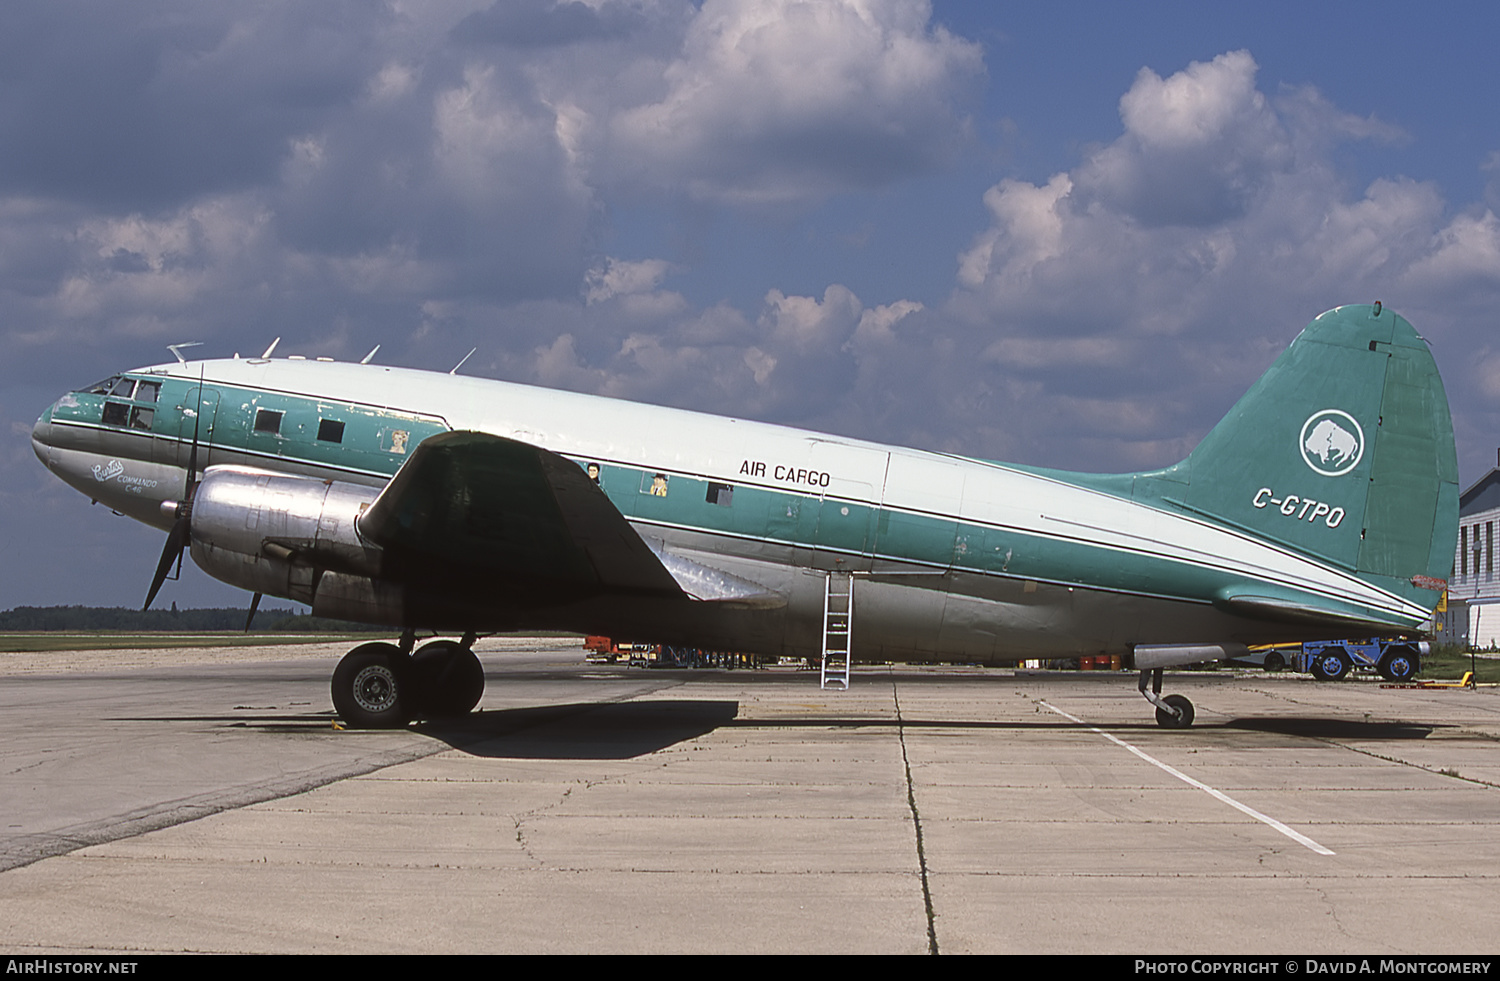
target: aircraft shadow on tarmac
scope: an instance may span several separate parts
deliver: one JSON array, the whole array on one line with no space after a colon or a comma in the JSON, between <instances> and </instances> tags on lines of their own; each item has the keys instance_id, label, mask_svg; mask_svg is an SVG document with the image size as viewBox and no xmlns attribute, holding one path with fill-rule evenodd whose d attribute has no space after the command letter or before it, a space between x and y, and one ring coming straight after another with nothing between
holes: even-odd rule
<instances>
[{"instance_id":1,"label":"aircraft shadow on tarmac","mask_svg":"<svg viewBox=\"0 0 1500 981\"><path fill-rule=\"evenodd\" d=\"M732 700L657 699L606 703L576 703L478 712L459 720L425 722L414 729L477 757L503 758L605 760L643 756L707 734L734 721L740 705Z\"/></svg>"},{"instance_id":2,"label":"aircraft shadow on tarmac","mask_svg":"<svg viewBox=\"0 0 1500 981\"><path fill-rule=\"evenodd\" d=\"M570 759L625 759L645 755L706 734L733 721L739 710L738 702L730 700L653 699L644 701L567 703L543 706L480 711L458 719L424 721L403 732L434 738L475 756L501 758ZM353 730L334 732L330 713L298 714L242 714L209 716L135 717L117 720L207 723L272 733L306 735L320 731L342 738L391 736L391 730Z\"/></svg>"},{"instance_id":3,"label":"aircraft shadow on tarmac","mask_svg":"<svg viewBox=\"0 0 1500 981\"><path fill-rule=\"evenodd\" d=\"M1317 739L1343 739L1380 741L1425 739L1438 729L1456 728L1450 725L1424 723L1363 721L1350 719L1304 718L1253 718L1228 720L1223 727L1279 735L1298 736Z\"/></svg>"},{"instance_id":4,"label":"aircraft shadow on tarmac","mask_svg":"<svg viewBox=\"0 0 1500 981\"><path fill-rule=\"evenodd\" d=\"M1313 718L1263 718L1234 719L1221 723L1197 722L1190 730L1163 730L1154 721L1136 720L1125 722L1098 719L1080 724L1061 717L1043 714L1034 720L993 721L831 717L827 718L777 718L773 720L735 720L730 724L737 727L861 728L900 727L907 729L951 730L956 729L1030 731L1104 728L1111 731L1132 730L1161 733L1177 737L1237 730L1328 739L1404 740L1425 738L1436 729L1453 727L1430 723L1368 722L1345 719Z\"/></svg>"},{"instance_id":5,"label":"aircraft shadow on tarmac","mask_svg":"<svg viewBox=\"0 0 1500 981\"><path fill-rule=\"evenodd\" d=\"M737 700L654 699L640 701L586 702L479 711L459 719L423 721L404 731L438 740L472 755L500 759L627 759L645 755L697 738L721 728L964 730L1021 731L1088 729L1092 726L1045 714L1033 720L896 719L889 717L779 717L771 719L739 719ZM1095 721L1111 731L1138 730L1188 740L1238 732L1322 740L1400 741L1425 739L1437 730L1456 727L1440 724L1325 718L1234 718L1221 723L1200 723L1191 730L1167 733L1150 721ZM304 735L321 730L340 737L390 734L386 729L332 733L330 713L170 717L154 721L205 722L266 732Z\"/></svg>"},{"instance_id":6,"label":"aircraft shadow on tarmac","mask_svg":"<svg viewBox=\"0 0 1500 981\"><path fill-rule=\"evenodd\" d=\"M1035 720L894 719L889 717L779 717L764 719L737 719L738 703L731 701L657 700L603 704L587 703L482 712L454 722L436 721L419 725L416 730L479 756L611 759L638 756L724 728L761 729L867 729L1031 731L1093 728L1047 714ZM1153 721L1097 722L1110 731L1133 730L1170 736L1227 734L1238 731L1308 738L1382 741L1425 739L1436 730L1454 727L1438 724L1324 718L1245 718L1198 725L1184 733L1163 730ZM475 741L499 740L492 745L476 747Z\"/></svg>"}]
</instances>

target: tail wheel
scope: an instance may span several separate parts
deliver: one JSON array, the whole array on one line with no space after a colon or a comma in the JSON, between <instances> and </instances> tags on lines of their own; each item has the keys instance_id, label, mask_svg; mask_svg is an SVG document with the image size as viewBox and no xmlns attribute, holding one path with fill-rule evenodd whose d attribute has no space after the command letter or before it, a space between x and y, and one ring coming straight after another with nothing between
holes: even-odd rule
<instances>
[{"instance_id":1,"label":"tail wheel","mask_svg":"<svg viewBox=\"0 0 1500 981\"><path fill-rule=\"evenodd\" d=\"M415 691L415 705L419 714L436 717L465 715L474 709L482 697L485 684L484 670L476 655L467 647L453 641L434 641L419 648L411 658L410 673Z\"/></svg>"},{"instance_id":2,"label":"tail wheel","mask_svg":"<svg viewBox=\"0 0 1500 981\"><path fill-rule=\"evenodd\" d=\"M1159 706L1156 711L1156 720L1158 725L1165 728L1184 729L1188 728L1192 725L1195 715L1193 705L1187 697L1179 694L1166 695L1162 700L1169 706L1178 710L1178 715Z\"/></svg>"},{"instance_id":3,"label":"tail wheel","mask_svg":"<svg viewBox=\"0 0 1500 981\"><path fill-rule=\"evenodd\" d=\"M331 683L331 693L336 713L352 728L400 728L412 718L407 658L395 645L384 643L370 643L359 646L345 655L336 668Z\"/></svg>"}]
</instances>

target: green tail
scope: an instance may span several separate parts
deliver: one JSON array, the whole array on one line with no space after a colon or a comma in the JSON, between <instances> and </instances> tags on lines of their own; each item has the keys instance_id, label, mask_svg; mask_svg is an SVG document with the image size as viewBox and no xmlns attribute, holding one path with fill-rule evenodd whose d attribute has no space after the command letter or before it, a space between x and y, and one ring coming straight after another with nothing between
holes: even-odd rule
<instances>
[{"instance_id":1,"label":"green tail","mask_svg":"<svg viewBox=\"0 0 1500 981\"><path fill-rule=\"evenodd\" d=\"M1137 477L1137 495L1144 491L1338 566L1431 610L1453 568L1458 520L1457 466L1452 423L1445 391L1429 349L1407 320L1377 305L1345 305L1317 317L1182 464L1159 473Z\"/></svg>"}]
</instances>

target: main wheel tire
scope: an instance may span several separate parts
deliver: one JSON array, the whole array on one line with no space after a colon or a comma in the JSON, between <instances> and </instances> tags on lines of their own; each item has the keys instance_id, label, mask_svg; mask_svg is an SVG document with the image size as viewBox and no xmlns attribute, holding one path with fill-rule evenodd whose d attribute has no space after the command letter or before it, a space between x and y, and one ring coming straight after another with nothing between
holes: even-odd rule
<instances>
[{"instance_id":1,"label":"main wheel tire","mask_svg":"<svg viewBox=\"0 0 1500 981\"><path fill-rule=\"evenodd\" d=\"M1188 698L1179 694L1172 694L1164 697L1163 701L1174 708L1179 709L1180 715L1171 712L1163 708L1158 707L1156 711L1156 720L1158 725L1165 728L1185 729L1191 726L1195 718L1193 705Z\"/></svg>"},{"instance_id":2,"label":"main wheel tire","mask_svg":"<svg viewBox=\"0 0 1500 981\"><path fill-rule=\"evenodd\" d=\"M485 682L483 666L470 649L451 641L434 641L417 650L411 660L410 673L414 683L416 713L431 717L462 716L472 711L482 698Z\"/></svg>"},{"instance_id":3,"label":"main wheel tire","mask_svg":"<svg viewBox=\"0 0 1500 981\"><path fill-rule=\"evenodd\" d=\"M1379 668L1381 675L1391 682L1400 683L1408 681L1419 671L1419 660L1416 651L1409 647L1395 647L1390 649L1380 661Z\"/></svg>"},{"instance_id":4,"label":"main wheel tire","mask_svg":"<svg viewBox=\"0 0 1500 981\"><path fill-rule=\"evenodd\" d=\"M331 680L331 694L336 713L352 728L400 728L411 720L410 699L410 680L407 674L408 660L395 645L377 642L362 645L349 652L338 664Z\"/></svg>"}]
</instances>

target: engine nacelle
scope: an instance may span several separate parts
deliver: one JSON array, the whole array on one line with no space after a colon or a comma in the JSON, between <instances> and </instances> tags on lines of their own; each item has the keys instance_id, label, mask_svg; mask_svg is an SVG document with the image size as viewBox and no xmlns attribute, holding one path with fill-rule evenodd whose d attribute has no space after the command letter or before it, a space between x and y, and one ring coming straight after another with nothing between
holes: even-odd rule
<instances>
[{"instance_id":1,"label":"engine nacelle","mask_svg":"<svg viewBox=\"0 0 1500 981\"><path fill-rule=\"evenodd\" d=\"M191 515L191 548L194 561L213 577L241 588L308 604L315 615L377 623L401 624L404 590L381 579L381 550L361 540L354 521L377 498L379 488L307 477L282 475L251 468L224 466L210 468L194 493Z\"/></svg>"}]
</instances>

